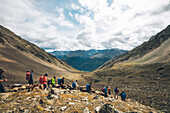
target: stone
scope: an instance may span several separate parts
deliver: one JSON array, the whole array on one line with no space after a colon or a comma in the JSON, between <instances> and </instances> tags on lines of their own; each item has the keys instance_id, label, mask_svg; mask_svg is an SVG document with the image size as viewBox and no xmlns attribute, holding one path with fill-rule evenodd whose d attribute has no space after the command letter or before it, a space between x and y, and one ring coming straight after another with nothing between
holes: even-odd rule
<instances>
[{"instance_id":1,"label":"stone","mask_svg":"<svg viewBox=\"0 0 170 113\"><path fill-rule=\"evenodd\" d=\"M100 106L97 106L95 110L97 112L99 112L101 108Z\"/></svg>"},{"instance_id":2,"label":"stone","mask_svg":"<svg viewBox=\"0 0 170 113\"><path fill-rule=\"evenodd\" d=\"M75 103L71 102L68 103L71 105L75 105Z\"/></svg>"},{"instance_id":3,"label":"stone","mask_svg":"<svg viewBox=\"0 0 170 113\"><path fill-rule=\"evenodd\" d=\"M67 109L67 106L64 106L59 109L62 111L63 111Z\"/></svg>"},{"instance_id":4,"label":"stone","mask_svg":"<svg viewBox=\"0 0 170 113\"><path fill-rule=\"evenodd\" d=\"M84 98L86 99L82 99L82 101L88 101L88 99Z\"/></svg>"},{"instance_id":5,"label":"stone","mask_svg":"<svg viewBox=\"0 0 170 113\"><path fill-rule=\"evenodd\" d=\"M99 99L99 96L96 96L92 99Z\"/></svg>"},{"instance_id":6,"label":"stone","mask_svg":"<svg viewBox=\"0 0 170 113\"><path fill-rule=\"evenodd\" d=\"M14 88L17 87L21 87L23 85L21 84L14 84L10 86Z\"/></svg>"},{"instance_id":7,"label":"stone","mask_svg":"<svg viewBox=\"0 0 170 113\"><path fill-rule=\"evenodd\" d=\"M113 107L113 105L109 104L104 104L101 108L99 112L100 113L118 113Z\"/></svg>"},{"instance_id":8,"label":"stone","mask_svg":"<svg viewBox=\"0 0 170 113\"><path fill-rule=\"evenodd\" d=\"M83 111L83 113L89 113L89 109L86 107Z\"/></svg>"}]
</instances>

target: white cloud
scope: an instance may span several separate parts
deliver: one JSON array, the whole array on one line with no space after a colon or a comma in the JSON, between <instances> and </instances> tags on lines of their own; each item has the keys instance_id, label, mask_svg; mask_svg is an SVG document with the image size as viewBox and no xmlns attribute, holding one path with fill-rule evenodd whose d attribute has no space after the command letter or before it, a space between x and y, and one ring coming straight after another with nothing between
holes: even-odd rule
<instances>
[{"instance_id":1,"label":"white cloud","mask_svg":"<svg viewBox=\"0 0 170 113\"><path fill-rule=\"evenodd\" d=\"M71 7L73 10L79 10L80 8L80 7L76 5L73 3L72 2Z\"/></svg>"},{"instance_id":2,"label":"white cloud","mask_svg":"<svg viewBox=\"0 0 170 113\"><path fill-rule=\"evenodd\" d=\"M61 5L54 2L53 6L53 12L47 12L50 10L47 9L52 7L51 5L45 4L47 8L45 9L42 9L33 4L36 1L24 0L0 0L0 24L10 29L22 37L36 44L41 47L46 48L61 50L93 49L117 48L124 49L132 49L147 40L153 35L154 35L166 27L170 22L170 0L119 0L115 0L109 4L107 0L78 0L79 3L69 2L68 5L66 1L61 2L67 5L66 6ZM50 1L44 1L47 2L52 2Z\"/></svg>"}]
</instances>

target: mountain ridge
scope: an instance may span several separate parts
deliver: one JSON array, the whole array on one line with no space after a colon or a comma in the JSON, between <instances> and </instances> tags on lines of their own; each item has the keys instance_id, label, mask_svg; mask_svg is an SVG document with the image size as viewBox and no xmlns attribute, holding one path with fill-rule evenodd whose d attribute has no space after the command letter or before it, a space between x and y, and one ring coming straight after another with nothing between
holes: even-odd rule
<instances>
[{"instance_id":1,"label":"mountain ridge","mask_svg":"<svg viewBox=\"0 0 170 113\"><path fill-rule=\"evenodd\" d=\"M127 50L116 49L116 48L114 49L97 50L96 49L86 50L67 51L55 51L50 54L52 54L57 57L60 58L60 59L65 61L70 65L79 70L89 71L93 71L94 70L100 66L104 63L112 58L121 54L125 52L127 52Z\"/></svg>"},{"instance_id":2,"label":"mountain ridge","mask_svg":"<svg viewBox=\"0 0 170 113\"><path fill-rule=\"evenodd\" d=\"M49 73L49 76L54 76L52 75L61 76L61 75L69 77L70 78L77 76L78 78L78 74L75 73L80 71L75 69L66 63L52 55L46 52L45 51L34 44L27 41L18 36L14 33L6 28L2 26L0 26L0 58L1 56L0 62L1 66L0 67L1 68L6 70L5 74L7 74L8 82L9 83L17 83L15 82L21 83L26 83L25 76L26 71L33 69L35 70L35 80L38 81L39 76L44 74L45 73ZM72 72L75 72L73 76Z\"/></svg>"}]
</instances>

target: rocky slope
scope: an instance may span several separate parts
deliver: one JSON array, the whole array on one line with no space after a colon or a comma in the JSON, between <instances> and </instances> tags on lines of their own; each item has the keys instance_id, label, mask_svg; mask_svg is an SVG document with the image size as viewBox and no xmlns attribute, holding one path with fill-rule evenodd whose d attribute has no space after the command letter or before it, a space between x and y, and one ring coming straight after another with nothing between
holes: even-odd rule
<instances>
[{"instance_id":1,"label":"rocky slope","mask_svg":"<svg viewBox=\"0 0 170 113\"><path fill-rule=\"evenodd\" d=\"M116 87L116 86L123 90L124 90L128 93L130 98L140 102L141 103L151 106L164 111L170 112L170 107L169 109L170 103L169 104L170 86L169 88L170 80L170 29L170 25L163 30L161 32L150 38L150 40L135 48L133 50L114 58L107 62L96 70L92 77L91 82L92 80L95 84L94 85L100 89L104 84L103 81L105 81L105 83L110 85Z\"/></svg>"},{"instance_id":2,"label":"rocky slope","mask_svg":"<svg viewBox=\"0 0 170 113\"><path fill-rule=\"evenodd\" d=\"M25 78L25 74L27 70L35 69L35 80L37 80L38 79L40 75L42 75L47 72L51 76L55 75L59 76L62 75L62 76L75 77L76 75L75 73L74 75L70 72L79 72L61 60L50 54L46 52L42 49L35 45L23 39L15 34L11 31L7 29L2 26L0 26L0 68L7 70L5 71L7 72L3 73L7 75L8 83L22 83L26 82Z\"/></svg>"},{"instance_id":3,"label":"rocky slope","mask_svg":"<svg viewBox=\"0 0 170 113\"><path fill-rule=\"evenodd\" d=\"M80 90L73 90L54 88L50 88L47 90L42 90L37 87L35 87L33 91L27 92L26 86L21 84L22 85L13 85L13 89L8 89L9 92L0 94L0 110L2 113L11 112L22 112L26 113L37 112L53 112L57 113L61 112L68 113L98 113L114 113L133 112L144 113L155 112L159 113L160 111L157 110L148 106L145 106L135 101L128 99L125 102L120 100L120 96L118 100L113 98L113 95L112 95L108 97L104 97L98 94L96 90L96 93L89 94L89 93L78 91Z\"/></svg>"}]
</instances>

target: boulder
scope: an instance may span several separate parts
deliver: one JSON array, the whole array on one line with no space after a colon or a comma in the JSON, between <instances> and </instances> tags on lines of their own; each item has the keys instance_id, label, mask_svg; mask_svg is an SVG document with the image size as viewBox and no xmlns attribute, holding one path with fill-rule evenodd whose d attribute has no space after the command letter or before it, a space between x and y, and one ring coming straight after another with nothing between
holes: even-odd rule
<instances>
[{"instance_id":1,"label":"boulder","mask_svg":"<svg viewBox=\"0 0 170 113\"><path fill-rule=\"evenodd\" d=\"M116 111L113 107L113 105L109 104L104 104L101 108L99 112L100 113L120 113Z\"/></svg>"}]
</instances>

